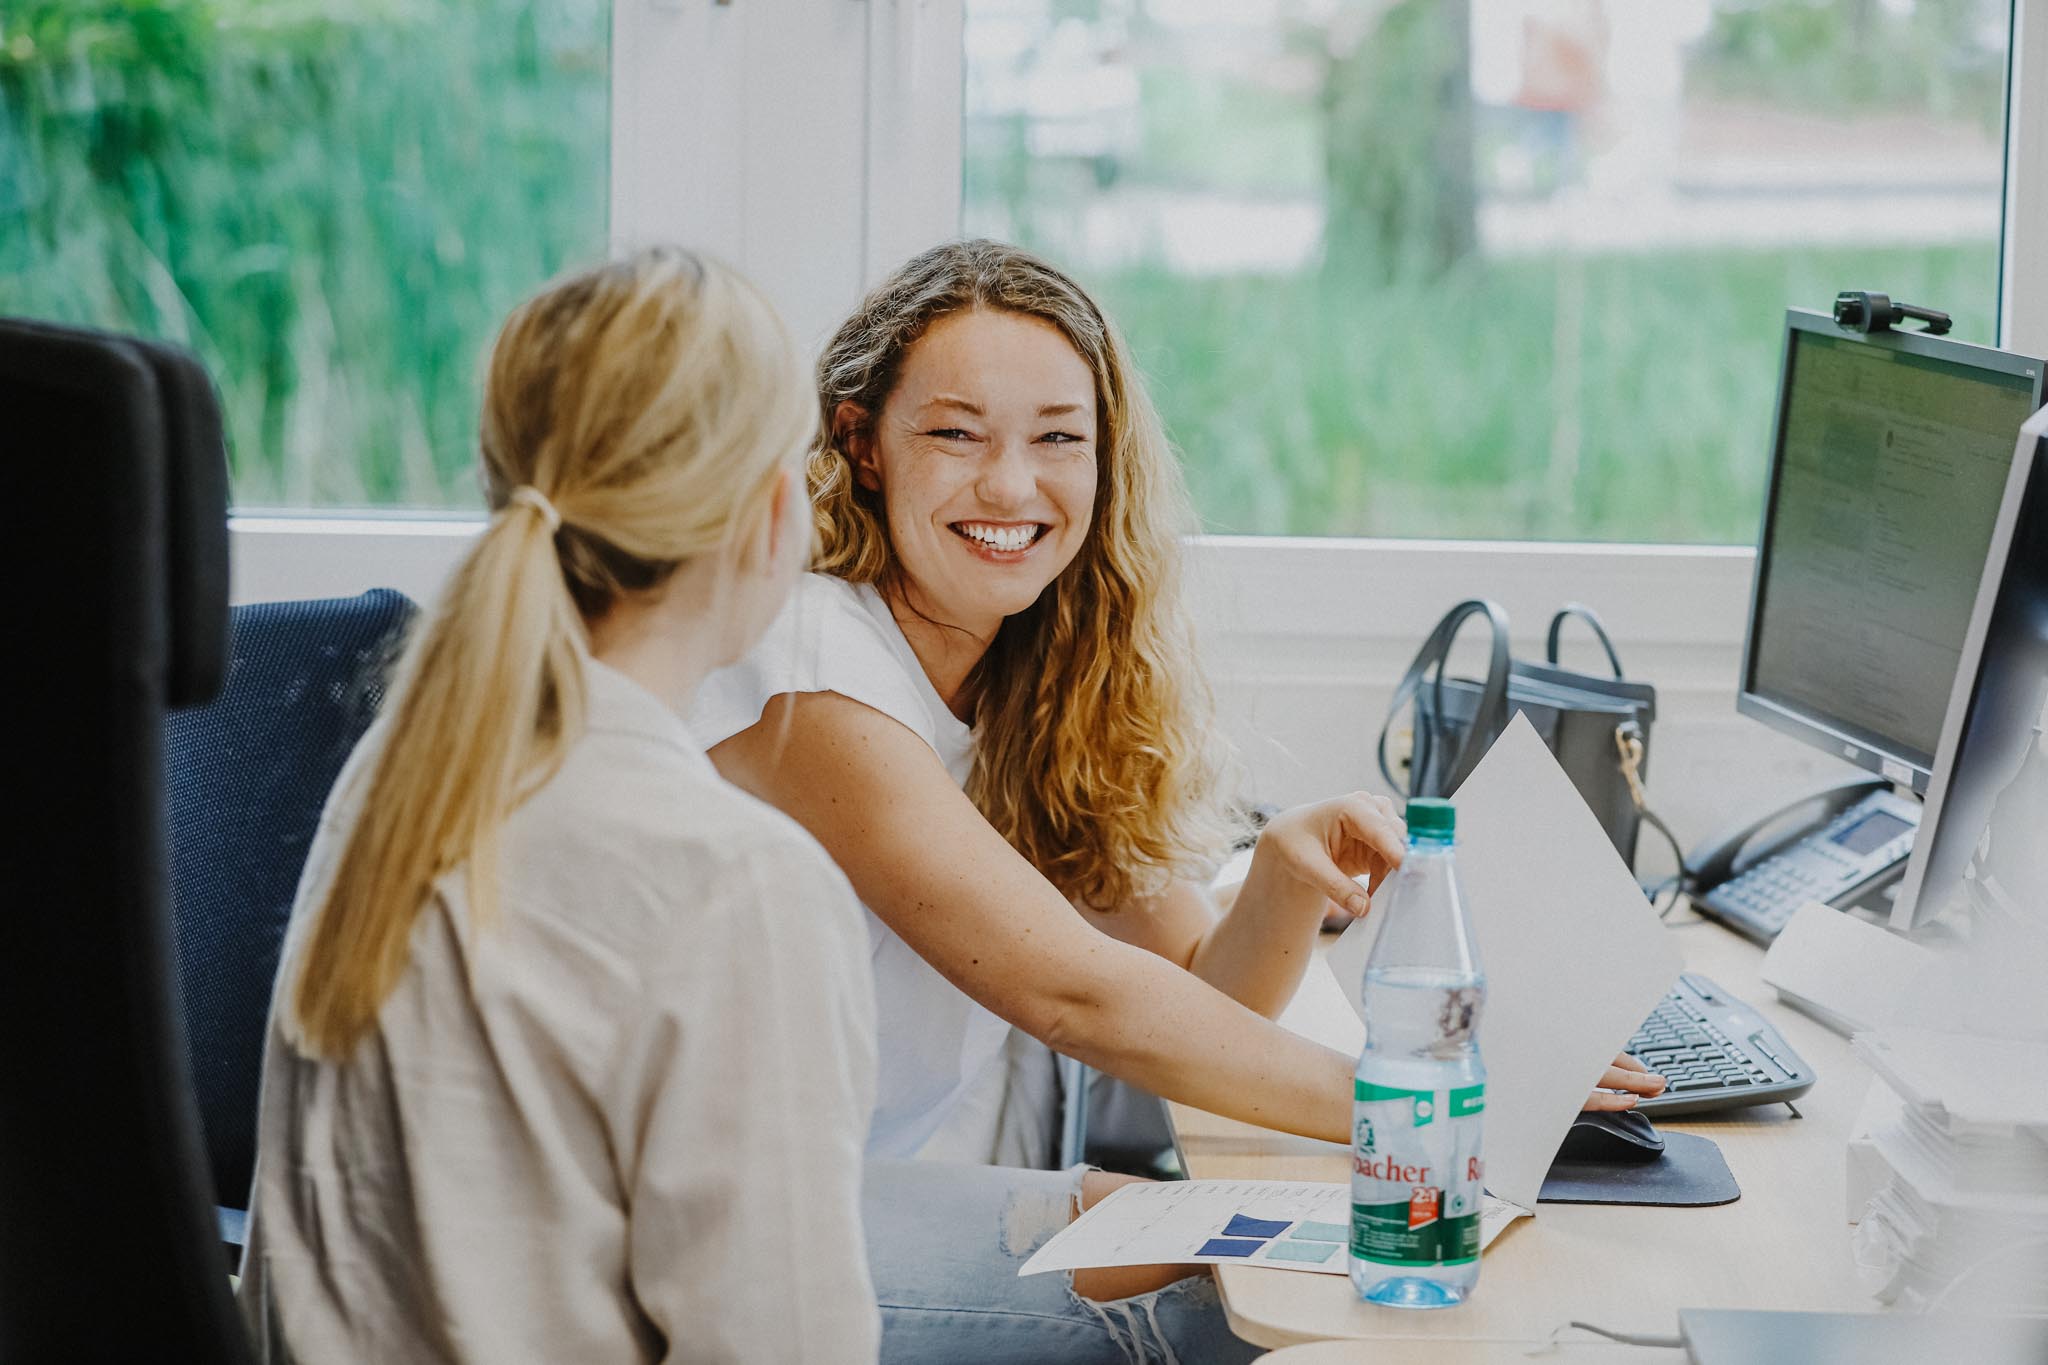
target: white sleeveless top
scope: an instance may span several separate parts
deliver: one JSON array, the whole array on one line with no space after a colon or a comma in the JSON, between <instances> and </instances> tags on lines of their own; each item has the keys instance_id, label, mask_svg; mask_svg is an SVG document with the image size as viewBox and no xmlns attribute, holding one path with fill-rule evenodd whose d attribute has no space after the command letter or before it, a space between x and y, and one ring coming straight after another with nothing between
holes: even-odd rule
<instances>
[{"instance_id":1,"label":"white sleeveless top","mask_svg":"<svg viewBox=\"0 0 2048 1365\"><path fill-rule=\"evenodd\" d=\"M877 1005L878 1087L867 1151L873 1157L983 1163L1000 1160L1019 1165L1037 1143L1005 1133L1016 1126L1039 1127L1041 1116L1004 1112L1010 1064L1005 1058L1011 1027L946 980L870 910L866 916ZM834 692L869 706L903 725L931 746L955 781L964 785L973 757L974 735L939 697L878 591L822 574L806 574L761 642L739 664L713 673L699 689L686 722L691 733L708 748L760 721L766 701L785 693Z\"/></svg>"}]
</instances>

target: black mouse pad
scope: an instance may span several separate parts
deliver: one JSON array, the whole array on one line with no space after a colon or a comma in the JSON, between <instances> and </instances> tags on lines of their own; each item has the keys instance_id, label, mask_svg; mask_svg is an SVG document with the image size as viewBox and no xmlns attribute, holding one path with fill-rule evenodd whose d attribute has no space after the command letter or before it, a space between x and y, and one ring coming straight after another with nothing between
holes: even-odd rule
<instances>
[{"instance_id":1,"label":"black mouse pad","mask_svg":"<svg viewBox=\"0 0 2048 1365\"><path fill-rule=\"evenodd\" d=\"M1539 1192L1539 1202L1691 1206L1723 1205L1739 1199L1741 1192L1717 1144L1703 1136L1662 1130L1666 1150L1649 1161L1591 1161L1558 1159L1551 1167Z\"/></svg>"}]
</instances>

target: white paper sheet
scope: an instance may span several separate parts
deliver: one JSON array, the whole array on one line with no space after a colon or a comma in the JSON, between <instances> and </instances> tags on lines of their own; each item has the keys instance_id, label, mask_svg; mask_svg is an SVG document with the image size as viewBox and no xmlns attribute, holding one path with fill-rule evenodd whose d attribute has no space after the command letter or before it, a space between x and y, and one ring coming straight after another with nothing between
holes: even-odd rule
<instances>
[{"instance_id":1,"label":"white paper sheet","mask_svg":"<svg viewBox=\"0 0 2048 1365\"><path fill-rule=\"evenodd\" d=\"M1909 1025L1891 1025L1854 1037L1852 1050L1911 1104L1940 1107L1956 1137L1974 1136L1968 1129L2023 1130L2048 1136L2048 1044L1965 1034Z\"/></svg>"},{"instance_id":2,"label":"white paper sheet","mask_svg":"<svg viewBox=\"0 0 2048 1365\"><path fill-rule=\"evenodd\" d=\"M1683 966L1678 950L1599 824L1526 718L1517 715L1456 794L1458 873L1489 987L1480 1038L1488 1085L1483 1145L1489 1190L1516 1205L1533 1210L1542 1180L1570 1124L1605 1069L1674 982ZM1375 913L1353 924L1325 956L1346 999L1357 1009L1363 966L1380 918Z\"/></svg>"},{"instance_id":3,"label":"white paper sheet","mask_svg":"<svg viewBox=\"0 0 2048 1365\"><path fill-rule=\"evenodd\" d=\"M1106 1266L1191 1263L1247 1265L1339 1275L1348 1271L1349 1187L1343 1184L1312 1182L1200 1180L1133 1184L1118 1189L1047 1242L1021 1267L1020 1275ZM1481 1211L1482 1249L1525 1210L1488 1197Z\"/></svg>"},{"instance_id":4,"label":"white paper sheet","mask_svg":"<svg viewBox=\"0 0 2048 1365\"><path fill-rule=\"evenodd\" d=\"M1803 902L1776 936L1759 970L1762 980L1774 988L1780 998L1845 1034L1891 1022L1910 1021L1926 999L1924 987L1942 971L1943 961L1929 949L1819 901Z\"/></svg>"}]
</instances>

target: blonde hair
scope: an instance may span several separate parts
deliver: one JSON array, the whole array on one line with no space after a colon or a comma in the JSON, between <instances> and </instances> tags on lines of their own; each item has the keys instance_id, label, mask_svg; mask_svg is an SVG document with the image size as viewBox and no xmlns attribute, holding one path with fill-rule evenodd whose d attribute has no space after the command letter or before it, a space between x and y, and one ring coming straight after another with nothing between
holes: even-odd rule
<instances>
[{"instance_id":1,"label":"blonde hair","mask_svg":"<svg viewBox=\"0 0 2048 1365\"><path fill-rule=\"evenodd\" d=\"M659 587L683 562L727 544L764 515L775 477L810 445L814 423L800 362L770 306L733 272L681 250L664 247L562 278L513 310L490 356L479 441L490 520L405 652L387 707L381 745L367 771L357 813L307 934L286 1029L303 1051L341 1059L370 1027L408 962L411 931L438 877L463 867L473 920L484 924L495 910L498 834L513 809L557 771L584 724L586 624L626 595Z\"/></svg>"},{"instance_id":2,"label":"blonde hair","mask_svg":"<svg viewBox=\"0 0 2048 1365\"><path fill-rule=\"evenodd\" d=\"M830 341L819 362L821 433L808 473L821 542L814 569L892 590L898 573L880 493L862 488L832 426L841 403L858 405L871 432L912 346L940 317L980 307L1043 319L1058 329L1093 372L1097 398L1099 466L1093 524L1076 558L1030 608L1007 619L967 683L975 702L977 749L966 792L993 826L1065 894L1105 910L1160 890L1172 876L1197 873L1221 854L1239 828L1223 813L1218 790L1223 761L1181 596L1180 538L1195 525L1177 461L1120 335L1080 286L1053 266L1013 246L977 239L934 247L911 260L873 291Z\"/></svg>"}]
</instances>

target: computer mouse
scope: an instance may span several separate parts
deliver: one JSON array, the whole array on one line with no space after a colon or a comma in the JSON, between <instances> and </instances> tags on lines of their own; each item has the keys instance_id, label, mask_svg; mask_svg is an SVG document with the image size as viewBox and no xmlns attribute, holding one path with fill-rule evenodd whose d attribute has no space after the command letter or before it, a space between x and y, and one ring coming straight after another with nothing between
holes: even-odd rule
<instances>
[{"instance_id":1,"label":"computer mouse","mask_svg":"<svg viewBox=\"0 0 2048 1365\"><path fill-rule=\"evenodd\" d=\"M1634 1111L1582 1111L1574 1121L1557 1153L1558 1159L1597 1162L1652 1161L1664 1151L1665 1143L1647 1117Z\"/></svg>"}]
</instances>

